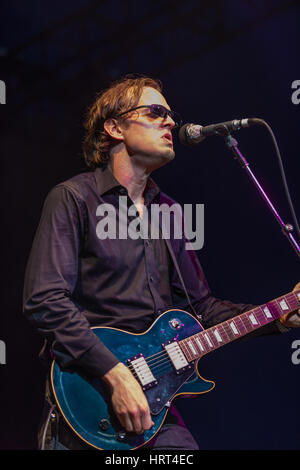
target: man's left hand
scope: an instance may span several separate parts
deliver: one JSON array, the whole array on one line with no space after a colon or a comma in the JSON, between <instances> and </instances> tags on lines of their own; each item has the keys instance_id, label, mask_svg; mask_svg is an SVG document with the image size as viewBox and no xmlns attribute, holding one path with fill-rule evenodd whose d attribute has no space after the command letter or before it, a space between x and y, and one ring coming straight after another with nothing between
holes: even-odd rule
<instances>
[{"instance_id":1,"label":"man's left hand","mask_svg":"<svg viewBox=\"0 0 300 470\"><path fill-rule=\"evenodd\" d=\"M291 328L300 327L300 307L299 309L284 315L281 317L280 318L280 322L285 326L289 328ZM294 287L293 292L300 289L300 282Z\"/></svg>"}]
</instances>

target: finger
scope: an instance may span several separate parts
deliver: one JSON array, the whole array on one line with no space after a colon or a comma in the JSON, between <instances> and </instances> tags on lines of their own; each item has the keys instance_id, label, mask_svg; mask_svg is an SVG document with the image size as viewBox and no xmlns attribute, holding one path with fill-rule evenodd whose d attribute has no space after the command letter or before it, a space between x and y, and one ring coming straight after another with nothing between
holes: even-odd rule
<instances>
[{"instance_id":1,"label":"finger","mask_svg":"<svg viewBox=\"0 0 300 470\"><path fill-rule=\"evenodd\" d=\"M129 415L130 414L126 414L124 418L124 423L121 423L124 427L127 432L132 432L134 431L134 427L131 419Z\"/></svg>"},{"instance_id":2,"label":"finger","mask_svg":"<svg viewBox=\"0 0 300 470\"><path fill-rule=\"evenodd\" d=\"M142 425L144 430L149 430L154 424L154 422L152 420L149 407L148 407L142 411L141 416Z\"/></svg>"},{"instance_id":3,"label":"finger","mask_svg":"<svg viewBox=\"0 0 300 470\"><path fill-rule=\"evenodd\" d=\"M136 434L142 434L144 430L142 423L140 412L138 409L136 410L131 412L130 414L130 418L132 423L133 429Z\"/></svg>"},{"instance_id":4,"label":"finger","mask_svg":"<svg viewBox=\"0 0 300 470\"><path fill-rule=\"evenodd\" d=\"M293 292L300 289L300 282L298 283L297 283L293 290Z\"/></svg>"},{"instance_id":5,"label":"finger","mask_svg":"<svg viewBox=\"0 0 300 470\"><path fill-rule=\"evenodd\" d=\"M119 412L115 410L116 415L122 427L128 432L133 432L133 426L129 415L128 412L122 411L124 412Z\"/></svg>"}]
</instances>

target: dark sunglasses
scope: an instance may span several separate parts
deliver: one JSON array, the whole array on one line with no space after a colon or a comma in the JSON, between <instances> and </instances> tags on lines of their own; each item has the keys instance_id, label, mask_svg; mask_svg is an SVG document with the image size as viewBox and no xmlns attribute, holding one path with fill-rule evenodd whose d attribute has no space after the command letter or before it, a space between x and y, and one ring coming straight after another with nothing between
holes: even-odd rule
<instances>
[{"instance_id":1,"label":"dark sunglasses","mask_svg":"<svg viewBox=\"0 0 300 470\"><path fill-rule=\"evenodd\" d=\"M179 127L182 125L182 121L181 116L177 113L168 109L162 105L158 104L153 104L149 105L143 105L133 108L121 113L114 116L115 117L119 117L123 115L132 111L134 111L141 108L149 108L152 115L166 119L169 115L174 122L175 124L174 128L175 127Z\"/></svg>"}]
</instances>

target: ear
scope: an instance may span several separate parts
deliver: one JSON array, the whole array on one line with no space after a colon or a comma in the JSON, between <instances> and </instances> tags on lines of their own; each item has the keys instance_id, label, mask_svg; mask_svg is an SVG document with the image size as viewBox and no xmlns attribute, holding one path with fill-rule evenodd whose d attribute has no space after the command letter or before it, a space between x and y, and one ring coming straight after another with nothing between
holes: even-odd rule
<instances>
[{"instance_id":1,"label":"ear","mask_svg":"<svg viewBox=\"0 0 300 470\"><path fill-rule=\"evenodd\" d=\"M107 119L104 123L104 128L107 133L113 138L120 141L124 139L122 129L117 120L113 118L109 118L111 119Z\"/></svg>"}]
</instances>

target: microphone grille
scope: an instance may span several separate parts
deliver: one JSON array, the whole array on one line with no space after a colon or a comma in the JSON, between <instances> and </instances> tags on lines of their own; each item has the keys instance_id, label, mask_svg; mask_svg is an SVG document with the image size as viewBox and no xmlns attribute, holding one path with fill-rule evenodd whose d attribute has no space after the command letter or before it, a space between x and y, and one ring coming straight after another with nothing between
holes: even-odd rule
<instances>
[{"instance_id":1,"label":"microphone grille","mask_svg":"<svg viewBox=\"0 0 300 470\"><path fill-rule=\"evenodd\" d=\"M179 131L178 136L181 143L186 146L191 147L195 146L196 142L193 141L189 136L187 131L190 126L194 126L192 125L194 124L188 123L184 125L179 129Z\"/></svg>"}]
</instances>

